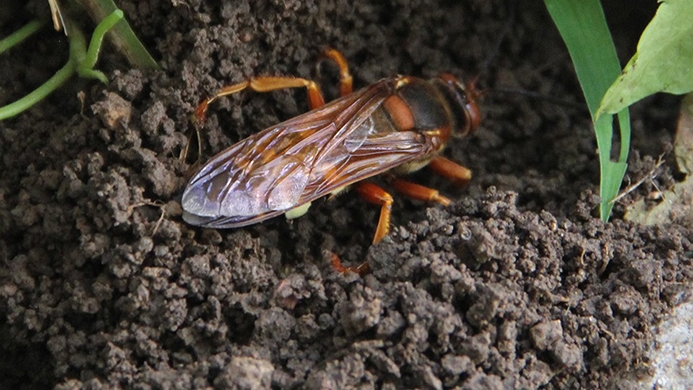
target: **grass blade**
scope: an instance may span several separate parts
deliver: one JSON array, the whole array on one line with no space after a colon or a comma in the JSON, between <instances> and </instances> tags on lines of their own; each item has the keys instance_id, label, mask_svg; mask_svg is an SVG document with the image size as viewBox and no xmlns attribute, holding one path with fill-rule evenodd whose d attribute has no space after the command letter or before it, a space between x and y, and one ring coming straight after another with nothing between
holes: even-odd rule
<instances>
[{"instance_id":1,"label":"grass blade","mask_svg":"<svg viewBox=\"0 0 693 390\"><path fill-rule=\"evenodd\" d=\"M602 98L609 87L620 74L621 69L601 5L598 0L545 0L545 4L569 51L593 121ZM610 158L613 140L613 115L602 115L594 124L599 154L601 176L600 181L600 217L607 222L613 206L611 199L616 198L627 167L626 163L630 144L630 120L627 108L618 113L621 143L618 160L613 162Z\"/></svg>"}]
</instances>

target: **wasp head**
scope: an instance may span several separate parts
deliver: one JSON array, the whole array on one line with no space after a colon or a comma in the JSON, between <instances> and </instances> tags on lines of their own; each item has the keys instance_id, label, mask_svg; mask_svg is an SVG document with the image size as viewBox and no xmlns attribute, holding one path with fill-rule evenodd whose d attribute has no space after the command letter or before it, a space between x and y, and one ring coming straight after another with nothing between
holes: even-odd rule
<instances>
[{"instance_id":1,"label":"wasp head","mask_svg":"<svg viewBox=\"0 0 693 390\"><path fill-rule=\"evenodd\" d=\"M476 100L483 94L475 87L476 79L467 84L461 83L456 77L450 74L445 73L440 75L438 79L444 86L445 94L449 101L451 110L454 114L455 120L455 128L459 129L458 135L466 135L475 131L479 126L481 119L481 114Z\"/></svg>"}]
</instances>

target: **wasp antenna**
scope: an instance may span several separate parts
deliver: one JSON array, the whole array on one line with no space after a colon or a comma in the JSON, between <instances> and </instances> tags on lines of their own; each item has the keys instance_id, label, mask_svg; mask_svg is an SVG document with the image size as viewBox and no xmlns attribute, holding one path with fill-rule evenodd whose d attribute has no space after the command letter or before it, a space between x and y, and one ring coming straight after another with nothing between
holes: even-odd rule
<instances>
[{"instance_id":1,"label":"wasp antenna","mask_svg":"<svg viewBox=\"0 0 693 390\"><path fill-rule=\"evenodd\" d=\"M479 68L479 74L482 74L487 71L492 61L496 56L499 52L502 43L510 32L512 27L514 24L516 17L517 2L509 2L509 10L508 19L503 29L499 35L499 37L492 47L490 52L486 59Z\"/></svg>"},{"instance_id":2,"label":"wasp antenna","mask_svg":"<svg viewBox=\"0 0 693 390\"><path fill-rule=\"evenodd\" d=\"M484 93L501 94L513 94L523 96L532 99L544 101L580 111L588 111L587 107L584 103L580 103L548 95L533 91L515 89L501 88L490 88L492 89L485 90Z\"/></svg>"}]
</instances>

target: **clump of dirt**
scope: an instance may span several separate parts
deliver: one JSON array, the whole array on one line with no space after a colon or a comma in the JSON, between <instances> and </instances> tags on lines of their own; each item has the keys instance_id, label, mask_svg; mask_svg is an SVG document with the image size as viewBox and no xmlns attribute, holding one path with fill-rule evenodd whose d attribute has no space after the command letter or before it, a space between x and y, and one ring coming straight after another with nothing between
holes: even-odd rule
<instances>
[{"instance_id":1,"label":"clump of dirt","mask_svg":"<svg viewBox=\"0 0 693 390\"><path fill-rule=\"evenodd\" d=\"M359 386L390 388L613 388L625 372L647 373L645 353L651 346L651 328L686 296L692 277L690 229L680 225L645 227L621 220L622 203L610 224L596 218L598 167L588 114L578 109L516 95L493 93L493 88L527 89L579 104L582 98L567 54L541 3L511 9L503 2L342 1L242 1L220 4L210 1L150 1L117 1L133 28L160 61L162 72L129 71L123 59L107 47L99 67L109 73L110 86L75 80L32 110L0 125L0 249L1 387L28 388L179 388L347 388ZM379 211L349 194L316 206L305 216L289 223L281 218L238 230L204 230L184 224L178 199L189 167L178 158L193 128L188 118L200 99L224 85L255 75L294 75L322 80L328 95L336 94L334 68L314 74L315 59L326 45L340 49L350 61L357 88L398 73L429 77L445 70L464 74L488 90L482 103L483 125L470 139L453 141L445 155L472 168L476 177L464 190L421 172L411 179L439 189L455 201L447 209L396 198L391 235L378 245L370 244ZM245 93L215 102L201 136L205 157L250 134L306 110L304 91L283 91L265 95ZM64 61L64 37L46 32L2 60L2 104L17 98L41 82ZM654 99L633 112L643 154L633 153L630 175L636 179L651 168L672 138L675 110ZM363 277L335 272L329 262L333 252L352 265L367 260L373 272ZM47 6L34 2L1 32L7 33ZM658 183L672 184L671 168L666 168ZM640 31L627 30L622 36L636 38ZM626 200L646 193L636 190Z\"/></svg>"}]
</instances>

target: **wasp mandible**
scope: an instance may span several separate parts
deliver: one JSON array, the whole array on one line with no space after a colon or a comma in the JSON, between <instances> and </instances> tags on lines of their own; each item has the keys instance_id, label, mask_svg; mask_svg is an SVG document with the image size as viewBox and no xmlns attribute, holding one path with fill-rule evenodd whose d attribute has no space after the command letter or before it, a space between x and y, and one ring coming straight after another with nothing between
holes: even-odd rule
<instances>
[{"instance_id":1,"label":"wasp mandible","mask_svg":"<svg viewBox=\"0 0 693 390\"><path fill-rule=\"evenodd\" d=\"M466 183L471 179L471 171L439 155L453 135L465 135L474 131L480 123L480 113L476 101L479 93L471 86L466 86L449 73L427 80L409 76L386 78L352 93L352 78L343 54L330 48L323 55L337 64L340 72L340 98L326 104L318 84L308 79L289 77L257 77L225 87L199 105L195 113L200 122L204 120L209 104L218 98L248 89L258 92L265 92L287 88L306 88L311 111L268 128L241 141L214 156L194 173L182 195L183 219L190 224L210 228L235 228L257 223L282 214L290 218L301 216L307 211L312 201L327 195L336 194L352 185L366 201L382 206L373 242L377 243L388 234L393 200L391 195L378 185L364 180L386 172L393 188L411 198L448 205L451 201L436 190L406 181L399 176L428 166L437 173L457 182Z\"/></svg>"}]
</instances>

